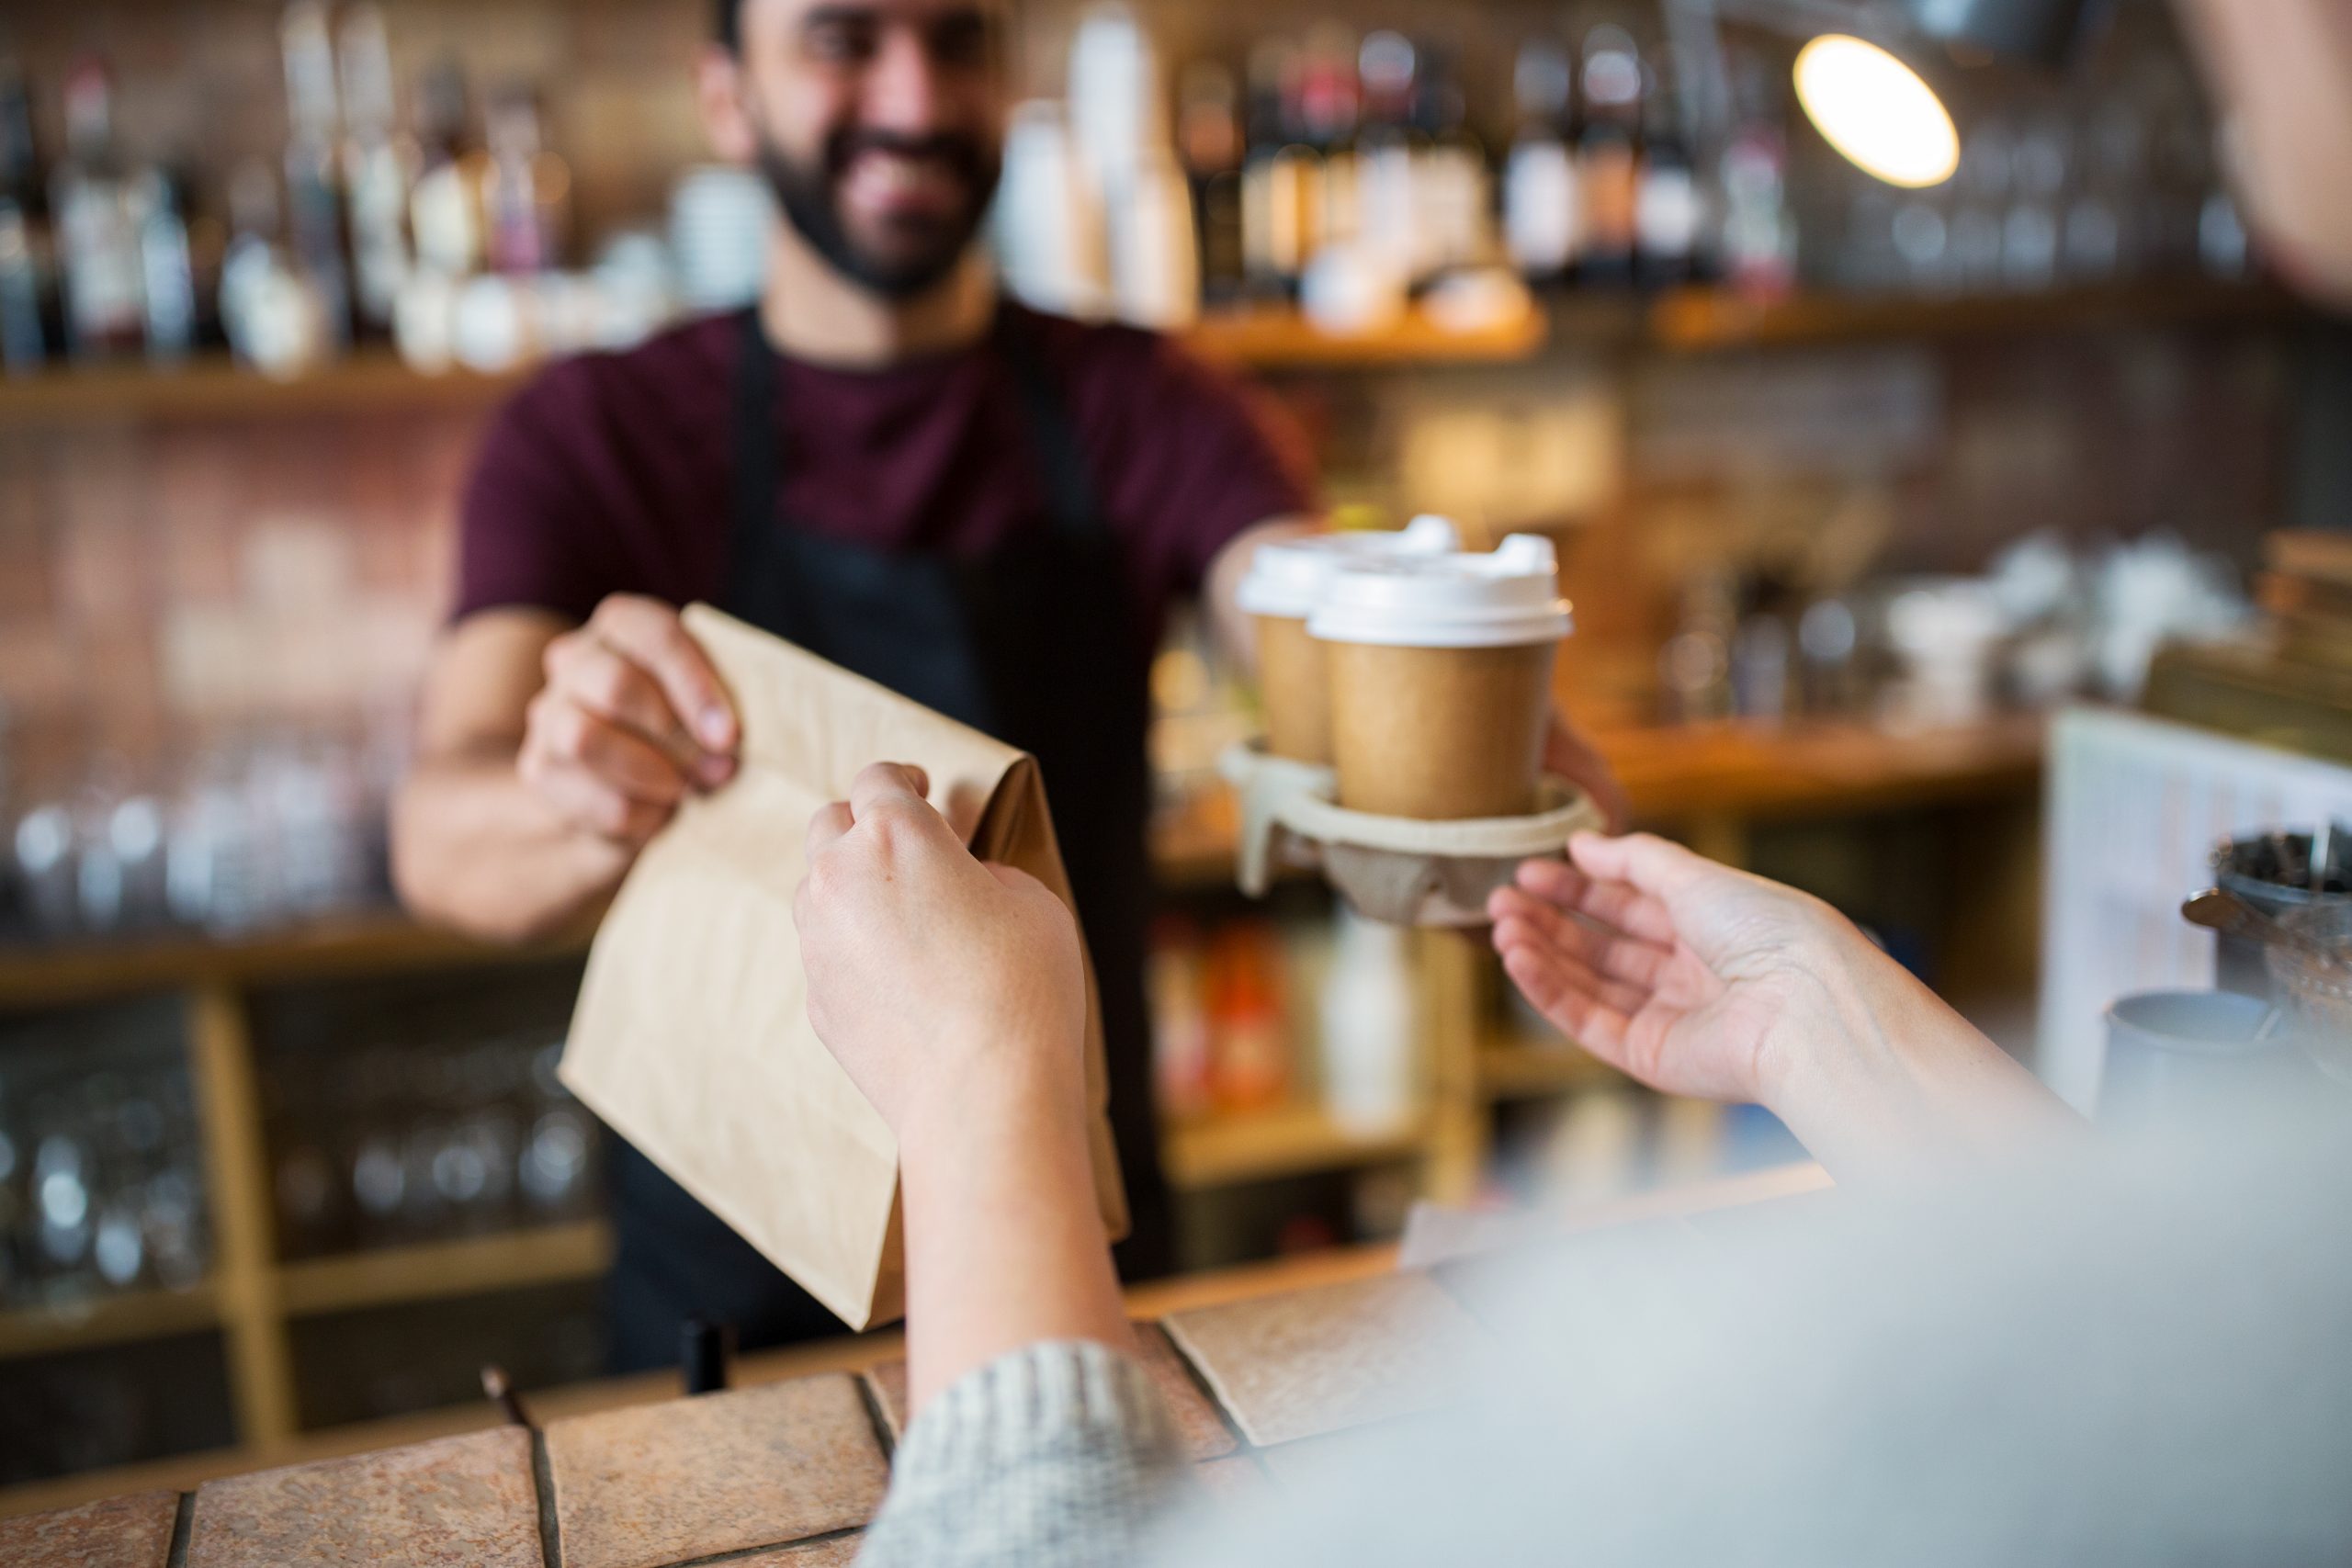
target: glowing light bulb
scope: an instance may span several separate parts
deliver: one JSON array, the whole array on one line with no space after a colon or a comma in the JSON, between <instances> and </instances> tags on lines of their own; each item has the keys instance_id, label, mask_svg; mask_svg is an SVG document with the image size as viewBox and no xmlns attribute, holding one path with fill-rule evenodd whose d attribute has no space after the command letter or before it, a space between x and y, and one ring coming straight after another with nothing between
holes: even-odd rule
<instances>
[{"instance_id":1,"label":"glowing light bulb","mask_svg":"<svg viewBox=\"0 0 2352 1568\"><path fill-rule=\"evenodd\" d=\"M1811 122L1838 152L1864 171L1887 183L1911 189L1937 185L1949 178L1959 165L1959 138L1951 116L1929 85L1906 64L1879 46L1853 37L1833 34L1815 38L1799 51L1793 70L1798 98Z\"/></svg>"}]
</instances>

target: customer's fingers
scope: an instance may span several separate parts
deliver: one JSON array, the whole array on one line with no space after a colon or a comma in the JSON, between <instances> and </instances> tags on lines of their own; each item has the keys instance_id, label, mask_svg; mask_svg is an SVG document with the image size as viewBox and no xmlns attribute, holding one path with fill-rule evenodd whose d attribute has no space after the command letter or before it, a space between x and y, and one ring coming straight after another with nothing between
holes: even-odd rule
<instances>
[{"instance_id":1,"label":"customer's fingers","mask_svg":"<svg viewBox=\"0 0 2352 1568\"><path fill-rule=\"evenodd\" d=\"M1601 879L1566 863L1554 860L1530 860L1520 866L1516 883L1522 889L1558 907L1573 910L1634 936L1662 946L1671 946L1678 937L1676 923L1661 901L1620 880Z\"/></svg>"},{"instance_id":2,"label":"customer's fingers","mask_svg":"<svg viewBox=\"0 0 2352 1568\"><path fill-rule=\"evenodd\" d=\"M861 822L876 811L900 807L922 807L927 814L934 816L924 798L929 785L926 773L916 766L886 761L868 764L853 779L848 802L853 816Z\"/></svg>"},{"instance_id":3,"label":"customer's fingers","mask_svg":"<svg viewBox=\"0 0 2352 1568\"><path fill-rule=\"evenodd\" d=\"M845 834L854 824L851 807L846 802L832 802L819 808L810 818L805 840L805 858L813 862L818 855Z\"/></svg>"},{"instance_id":4,"label":"customer's fingers","mask_svg":"<svg viewBox=\"0 0 2352 1568\"><path fill-rule=\"evenodd\" d=\"M1537 1010L1577 1043L1612 1060L1624 1044L1629 1017L1622 1010L1606 1006L1595 993L1577 987L1572 977L1558 966L1549 964L1532 949L1521 947L1503 953L1505 971Z\"/></svg>"},{"instance_id":5,"label":"customer's fingers","mask_svg":"<svg viewBox=\"0 0 2352 1568\"><path fill-rule=\"evenodd\" d=\"M1508 960L1515 953L1530 953L1546 967L1548 982L1590 995L1609 1006L1630 1014L1638 1010L1650 995L1649 988L1610 976L1577 953L1563 947L1532 924L1515 916L1499 920L1494 933L1494 948Z\"/></svg>"},{"instance_id":6,"label":"customer's fingers","mask_svg":"<svg viewBox=\"0 0 2352 1568\"><path fill-rule=\"evenodd\" d=\"M1600 973L1646 988L1654 987L1672 956L1673 950L1578 919L1551 903L1513 886L1497 889L1488 900L1487 912L1498 922L1514 919L1529 922L1553 945L1583 960Z\"/></svg>"},{"instance_id":7,"label":"customer's fingers","mask_svg":"<svg viewBox=\"0 0 2352 1568\"><path fill-rule=\"evenodd\" d=\"M1599 880L1630 883L1647 895L1667 902L1702 878L1725 876L1725 869L1684 847L1652 834L1640 833L1613 838L1588 832L1574 835L1568 847L1570 857L1580 869Z\"/></svg>"}]
</instances>

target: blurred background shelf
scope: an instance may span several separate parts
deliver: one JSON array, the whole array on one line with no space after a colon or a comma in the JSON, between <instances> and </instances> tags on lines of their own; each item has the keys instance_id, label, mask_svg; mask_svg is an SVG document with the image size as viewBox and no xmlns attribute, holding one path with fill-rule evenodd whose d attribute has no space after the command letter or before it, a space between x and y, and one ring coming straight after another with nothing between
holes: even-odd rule
<instances>
[{"instance_id":1,"label":"blurred background shelf","mask_svg":"<svg viewBox=\"0 0 2352 1568\"><path fill-rule=\"evenodd\" d=\"M1336 1170L1411 1157L1422 1153L1429 1131L1425 1119L1417 1118L1391 1127L1366 1129L1343 1122L1318 1106L1304 1105L1222 1117L1167 1128L1163 1134L1163 1162L1170 1184L1181 1190L1198 1190L1308 1172Z\"/></svg>"},{"instance_id":2,"label":"blurred background shelf","mask_svg":"<svg viewBox=\"0 0 2352 1568\"><path fill-rule=\"evenodd\" d=\"M485 411L523 385L538 367L486 374L458 368L430 374L413 369L390 351L372 348L291 378L275 379L222 357L200 357L174 367L131 363L55 368L0 378L0 426L124 421L227 423L325 415ZM1418 313L1387 329L1359 334L1326 333L1289 309L1261 308L1205 316L1180 337L1205 358L1251 368L1323 368L1514 361L1540 352L1549 329L1542 312L1532 310L1506 324L1473 332L1448 332Z\"/></svg>"},{"instance_id":3,"label":"blurred background shelf","mask_svg":"<svg viewBox=\"0 0 2352 1568\"><path fill-rule=\"evenodd\" d=\"M315 1258L281 1265L277 1272L283 1305L289 1314L302 1315L600 1278L611 1262L614 1242L609 1225L600 1219L557 1225Z\"/></svg>"},{"instance_id":4,"label":"blurred background shelf","mask_svg":"<svg viewBox=\"0 0 2352 1568\"><path fill-rule=\"evenodd\" d=\"M2140 327L2252 324L2312 320L2312 312L2282 289L2261 284L2199 280L2170 280L1952 296L1805 294L1761 301L1724 290L1690 288L1663 294L1648 310L1644 336L1662 350L1691 352L1907 339L1920 340L2083 332Z\"/></svg>"},{"instance_id":5,"label":"blurred background shelf","mask_svg":"<svg viewBox=\"0 0 2352 1568\"><path fill-rule=\"evenodd\" d=\"M214 1328L221 1322L218 1290L209 1281L180 1290L146 1290L100 1296L52 1307L19 1308L0 1314L0 1360L181 1335Z\"/></svg>"},{"instance_id":6,"label":"blurred background shelf","mask_svg":"<svg viewBox=\"0 0 2352 1568\"><path fill-rule=\"evenodd\" d=\"M422 925L400 911L390 909L333 916L235 937L189 932L0 948L0 1009L48 1006L77 999L209 985L238 986L352 975L378 975L526 961L583 951L584 934L516 947L487 944Z\"/></svg>"},{"instance_id":7,"label":"blurred background shelf","mask_svg":"<svg viewBox=\"0 0 2352 1568\"><path fill-rule=\"evenodd\" d=\"M1523 1099L1625 1084L1630 1081L1621 1073L1569 1041L1535 1041L1500 1035L1480 1048L1476 1061L1476 1078L1482 1096L1494 1100Z\"/></svg>"},{"instance_id":8,"label":"blurred background shelf","mask_svg":"<svg viewBox=\"0 0 2352 1568\"><path fill-rule=\"evenodd\" d=\"M1339 370L1513 363L1559 348L1647 347L1676 353L2170 326L2285 324L2314 319L2290 294L2267 285L2188 280L1941 298L1811 294L1760 300L1714 287L1675 289L1647 300L1630 293L1568 299L1488 328L1450 331L1418 311L1392 326L1362 333L1328 333L1288 307L1262 306L1210 312L1177 335L1202 357L1257 371ZM172 367L133 363L52 368L0 378L0 426L141 421L226 423L324 415L487 411L529 379L537 366L486 374L459 368L424 374L381 348L363 350L307 374L278 380L216 355Z\"/></svg>"}]
</instances>

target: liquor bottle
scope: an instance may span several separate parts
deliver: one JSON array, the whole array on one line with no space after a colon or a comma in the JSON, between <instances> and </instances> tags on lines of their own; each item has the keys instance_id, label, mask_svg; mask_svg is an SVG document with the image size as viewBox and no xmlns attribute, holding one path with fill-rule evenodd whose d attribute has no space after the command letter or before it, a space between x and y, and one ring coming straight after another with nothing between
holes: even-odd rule
<instances>
[{"instance_id":1,"label":"liquor bottle","mask_svg":"<svg viewBox=\"0 0 2352 1568\"><path fill-rule=\"evenodd\" d=\"M131 181L130 202L139 238L143 308L143 328L147 357L157 363L172 363L184 359L195 344L198 327L197 297L187 227L180 209L175 182L160 167L149 167Z\"/></svg>"},{"instance_id":2,"label":"liquor bottle","mask_svg":"<svg viewBox=\"0 0 2352 1568\"><path fill-rule=\"evenodd\" d=\"M1363 248L1382 265L1408 280L1425 269L1431 242L1419 228L1416 185L1427 135L1415 118L1419 61L1416 46L1400 33L1384 30L1366 35L1357 58L1363 94L1362 129L1356 144L1358 231Z\"/></svg>"},{"instance_id":3,"label":"liquor bottle","mask_svg":"<svg viewBox=\"0 0 2352 1568\"><path fill-rule=\"evenodd\" d=\"M1179 85L1178 149L1191 187L1204 299L1214 305L1231 305L1245 296L1247 286L1242 192L1244 141L1236 80L1228 68L1212 62L1195 62L1184 69Z\"/></svg>"},{"instance_id":4,"label":"liquor bottle","mask_svg":"<svg viewBox=\"0 0 2352 1568\"><path fill-rule=\"evenodd\" d=\"M143 303L140 239L128 178L114 144L111 119L111 84L106 66L95 58L85 58L69 72L65 90L67 155L52 175L52 186L66 343L70 355L84 359L136 352L142 337Z\"/></svg>"},{"instance_id":5,"label":"liquor bottle","mask_svg":"<svg viewBox=\"0 0 2352 1568\"><path fill-rule=\"evenodd\" d=\"M395 136L392 76L383 14L375 5L351 6L345 16L337 41L345 132L342 175L348 196L355 294L358 323L363 333L379 336L389 332L398 293L410 265L406 232L411 158Z\"/></svg>"},{"instance_id":6,"label":"liquor bottle","mask_svg":"<svg viewBox=\"0 0 2352 1568\"><path fill-rule=\"evenodd\" d=\"M1507 246L1516 268L1532 284L1555 284L1565 278L1577 257L1580 213L1574 153L1566 140L1574 69L1565 49L1549 39L1534 39L1521 48L1513 72L1517 127L1506 165L1503 203Z\"/></svg>"},{"instance_id":7,"label":"liquor bottle","mask_svg":"<svg viewBox=\"0 0 2352 1568\"><path fill-rule=\"evenodd\" d=\"M1779 76L1754 59L1742 59L1734 75L1736 123L1720 159L1718 185L1723 197L1715 243L1718 264L1729 286L1743 296L1759 299L1782 299L1793 290L1796 242L1786 195L1787 150L1780 104L1772 88Z\"/></svg>"},{"instance_id":8,"label":"liquor bottle","mask_svg":"<svg viewBox=\"0 0 2352 1568\"><path fill-rule=\"evenodd\" d=\"M1577 151L1583 223L1578 275L1585 282L1620 286L1632 279L1636 242L1639 177L1637 138L1642 82L1640 56L1631 34L1612 24L1602 24L1590 30L1584 42L1581 75L1583 118Z\"/></svg>"},{"instance_id":9,"label":"liquor bottle","mask_svg":"<svg viewBox=\"0 0 2352 1568\"><path fill-rule=\"evenodd\" d=\"M1468 124L1466 98L1445 59L1425 51L1414 116L1424 135L1415 152L1412 184L1415 227L1426 244L1414 276L1417 282L1442 269L1472 265L1488 259L1494 249L1491 223L1493 203L1488 156Z\"/></svg>"},{"instance_id":10,"label":"liquor bottle","mask_svg":"<svg viewBox=\"0 0 2352 1568\"><path fill-rule=\"evenodd\" d=\"M1359 118L1360 89L1354 37L1340 23L1317 23L1307 34L1298 80L1296 118L1299 141L1313 156L1302 243L1306 263L1326 246L1353 242L1360 231L1359 172L1355 150Z\"/></svg>"},{"instance_id":11,"label":"liquor bottle","mask_svg":"<svg viewBox=\"0 0 2352 1568\"><path fill-rule=\"evenodd\" d=\"M326 6L320 0L293 0L281 22L281 41L288 100L289 135L285 158L286 193L290 247L296 265L324 305L328 333L336 347L349 342L351 324L349 274L345 256L342 200L336 157L335 71Z\"/></svg>"},{"instance_id":12,"label":"liquor bottle","mask_svg":"<svg viewBox=\"0 0 2352 1568\"><path fill-rule=\"evenodd\" d=\"M1243 167L1243 224L1245 267L1256 291L1277 296L1293 294L1310 251L1310 234L1318 215L1309 209L1319 181L1319 163L1296 136L1295 107L1299 73L1298 52L1287 41L1270 38L1252 48L1248 63L1249 96L1248 142Z\"/></svg>"},{"instance_id":13,"label":"liquor bottle","mask_svg":"<svg viewBox=\"0 0 2352 1568\"><path fill-rule=\"evenodd\" d=\"M0 372L20 373L38 368L48 357L50 336L43 319L44 229L37 151L33 137L29 96L24 78L14 61L0 56Z\"/></svg>"},{"instance_id":14,"label":"liquor bottle","mask_svg":"<svg viewBox=\"0 0 2352 1568\"><path fill-rule=\"evenodd\" d=\"M1678 80L1670 53L1661 52L1652 74L1650 89L1644 98L1635 222L1638 276L1643 288L1663 288L1688 282L1697 275L1704 204L1683 131Z\"/></svg>"},{"instance_id":15,"label":"liquor bottle","mask_svg":"<svg viewBox=\"0 0 2352 1568\"><path fill-rule=\"evenodd\" d=\"M419 266L449 279L465 276L479 268L483 252L480 196L486 158L467 145L468 97L462 69L453 61L445 60L426 69L417 83L413 121L418 145L418 173L410 195L411 231Z\"/></svg>"},{"instance_id":16,"label":"liquor bottle","mask_svg":"<svg viewBox=\"0 0 2352 1568\"><path fill-rule=\"evenodd\" d=\"M484 117L489 159L481 186L485 253L490 269L503 274L527 275L556 265L559 238L569 194L569 171L560 159L543 149L537 97L526 86L512 85L492 96Z\"/></svg>"}]
</instances>

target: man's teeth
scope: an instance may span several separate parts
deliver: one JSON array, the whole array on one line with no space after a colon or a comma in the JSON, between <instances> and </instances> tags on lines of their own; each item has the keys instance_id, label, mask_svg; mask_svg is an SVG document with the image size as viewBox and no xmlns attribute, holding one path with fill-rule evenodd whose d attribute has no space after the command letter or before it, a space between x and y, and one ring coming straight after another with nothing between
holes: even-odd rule
<instances>
[{"instance_id":1,"label":"man's teeth","mask_svg":"<svg viewBox=\"0 0 2352 1568\"><path fill-rule=\"evenodd\" d=\"M860 182L872 187L879 194L894 194L933 188L951 183L951 177L939 159L870 152L860 155L854 172Z\"/></svg>"}]
</instances>

